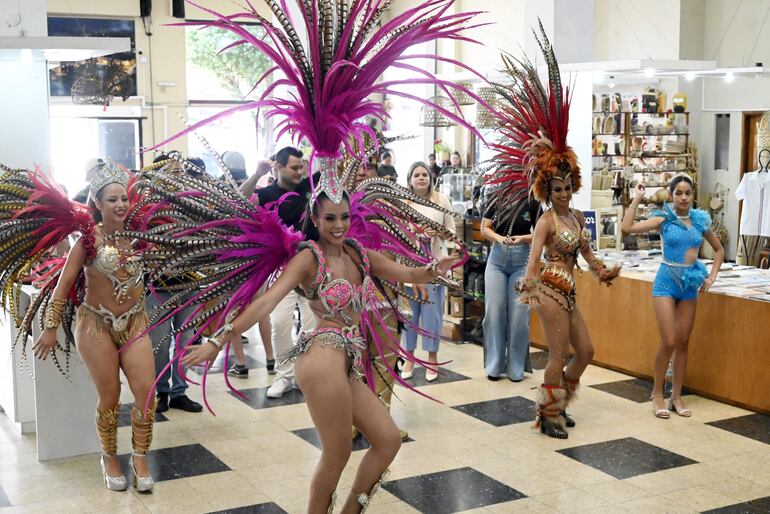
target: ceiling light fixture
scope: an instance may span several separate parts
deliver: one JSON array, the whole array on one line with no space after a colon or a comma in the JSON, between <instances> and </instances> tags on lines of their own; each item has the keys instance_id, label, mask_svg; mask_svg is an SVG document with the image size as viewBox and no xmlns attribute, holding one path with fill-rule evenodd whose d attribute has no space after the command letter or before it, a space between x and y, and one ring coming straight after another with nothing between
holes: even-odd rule
<instances>
[{"instance_id":1,"label":"ceiling light fixture","mask_svg":"<svg viewBox=\"0 0 770 514\"><path fill-rule=\"evenodd\" d=\"M685 78L688 82L692 82L696 78L696 74L693 72L689 72L685 73Z\"/></svg>"},{"instance_id":2,"label":"ceiling light fixture","mask_svg":"<svg viewBox=\"0 0 770 514\"><path fill-rule=\"evenodd\" d=\"M656 72L655 68L649 67L645 68L644 68L643 72L645 77L654 77L656 73Z\"/></svg>"},{"instance_id":3,"label":"ceiling light fixture","mask_svg":"<svg viewBox=\"0 0 770 514\"><path fill-rule=\"evenodd\" d=\"M724 80L728 83L730 83L734 81L735 77L734 73L731 71L727 71L724 76Z\"/></svg>"}]
</instances>

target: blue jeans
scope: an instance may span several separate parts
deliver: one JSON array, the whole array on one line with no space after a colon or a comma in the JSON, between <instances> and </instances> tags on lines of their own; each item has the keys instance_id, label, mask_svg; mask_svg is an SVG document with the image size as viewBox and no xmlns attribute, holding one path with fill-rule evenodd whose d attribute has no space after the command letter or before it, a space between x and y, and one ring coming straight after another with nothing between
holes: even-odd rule
<instances>
[{"instance_id":1,"label":"blue jeans","mask_svg":"<svg viewBox=\"0 0 770 514\"><path fill-rule=\"evenodd\" d=\"M519 380L523 378L529 350L529 306L520 302L515 287L517 282L524 277L530 249L529 245L508 246L495 243L492 248L487 261L485 272L485 312L483 324L486 375L496 377L504 373L512 380Z\"/></svg>"},{"instance_id":2,"label":"blue jeans","mask_svg":"<svg viewBox=\"0 0 770 514\"><path fill-rule=\"evenodd\" d=\"M176 341L177 337L173 336L161 344L161 340L176 328L181 326L196 308L191 306L176 314L154 329L150 333L153 346L156 350L155 357L155 364L156 374L160 374L163 369L169 362L172 355L170 354L172 347L174 352L188 342L194 333L192 329L178 335L178 348ZM174 364L161 375L157 387L157 393L167 394L172 398L185 394L188 385L178 370L178 366ZM153 310L165 302L171 297L172 293L156 291L155 294L148 294L148 315L152 316ZM169 388L169 379L171 379L171 385Z\"/></svg>"},{"instance_id":3,"label":"blue jeans","mask_svg":"<svg viewBox=\"0 0 770 514\"><path fill-rule=\"evenodd\" d=\"M445 286L430 284L424 285L428 290L430 303L424 304L410 300L410 305L412 312L412 323L416 326L429 333L432 337L422 336L422 350L429 352L438 352L440 336L442 328L445 290ZM404 334L404 345L407 350L412 351L416 350L418 333L415 330L405 327Z\"/></svg>"}]
</instances>

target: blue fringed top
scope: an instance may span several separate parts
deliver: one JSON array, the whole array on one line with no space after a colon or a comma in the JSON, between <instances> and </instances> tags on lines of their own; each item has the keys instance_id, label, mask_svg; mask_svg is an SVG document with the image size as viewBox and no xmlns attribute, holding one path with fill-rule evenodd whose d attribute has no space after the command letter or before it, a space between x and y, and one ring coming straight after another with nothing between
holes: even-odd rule
<instances>
[{"instance_id":1,"label":"blue fringed top","mask_svg":"<svg viewBox=\"0 0 770 514\"><path fill-rule=\"evenodd\" d=\"M703 235L711 227L711 219L706 211L699 209L690 209L690 216L691 225L689 229L677 216L670 204L665 204L662 210L653 211L652 216L665 218L659 230L663 241L663 256L665 261L685 264L685 255L690 248L698 248L702 245Z\"/></svg>"}]
</instances>

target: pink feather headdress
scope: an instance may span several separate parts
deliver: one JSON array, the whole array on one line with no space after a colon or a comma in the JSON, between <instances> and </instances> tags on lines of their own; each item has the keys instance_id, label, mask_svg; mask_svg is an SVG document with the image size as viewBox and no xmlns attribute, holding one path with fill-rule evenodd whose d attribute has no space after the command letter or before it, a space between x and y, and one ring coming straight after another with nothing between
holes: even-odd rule
<instances>
[{"instance_id":1,"label":"pink feather headdress","mask_svg":"<svg viewBox=\"0 0 770 514\"><path fill-rule=\"evenodd\" d=\"M322 171L320 189L336 202L341 200L343 187L336 175L334 160L340 158L343 147L351 154L364 155L363 134L375 135L365 118L372 117L384 120L387 114L381 102L373 99L371 95L391 95L405 98L427 105L460 124L476 132L459 114L460 108L455 101L456 112L398 88L404 85L433 85L451 97L450 90L463 91L488 108L485 102L468 89L438 77L412 63L418 59L433 59L449 63L482 77L460 61L432 54L407 52L424 43L441 39L475 42L462 34L468 29L481 26L468 24L478 12L449 13L455 0L428 0L382 21L393 0L293 0L296 8L290 11L287 0L265 0L278 23L272 23L257 12L253 4L247 0L243 12L225 15L188 1L193 5L213 16L215 20L174 24L184 26L217 27L234 33L239 39L223 50L242 45L250 45L267 56L274 65L255 81L255 88L276 71L280 74L257 99L231 108L194 124L163 142L159 146L215 120L239 111L265 109L267 117L277 117L277 139L287 131L297 140L305 137L314 150L311 159L316 171ZM267 41L252 34L235 20L259 22L266 32ZM391 66L411 73L413 77L379 81L383 74ZM273 96L279 86L290 91L285 99Z\"/></svg>"}]
</instances>

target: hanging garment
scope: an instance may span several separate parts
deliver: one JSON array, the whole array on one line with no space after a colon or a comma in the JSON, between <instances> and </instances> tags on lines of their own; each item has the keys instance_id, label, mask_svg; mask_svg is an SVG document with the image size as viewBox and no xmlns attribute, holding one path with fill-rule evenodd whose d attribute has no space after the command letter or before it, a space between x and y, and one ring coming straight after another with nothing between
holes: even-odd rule
<instances>
[{"instance_id":1,"label":"hanging garment","mask_svg":"<svg viewBox=\"0 0 770 514\"><path fill-rule=\"evenodd\" d=\"M741 236L763 236L770 237L770 173L762 171L745 173L735 193L736 198L744 202L741 216L740 231Z\"/></svg>"}]
</instances>

